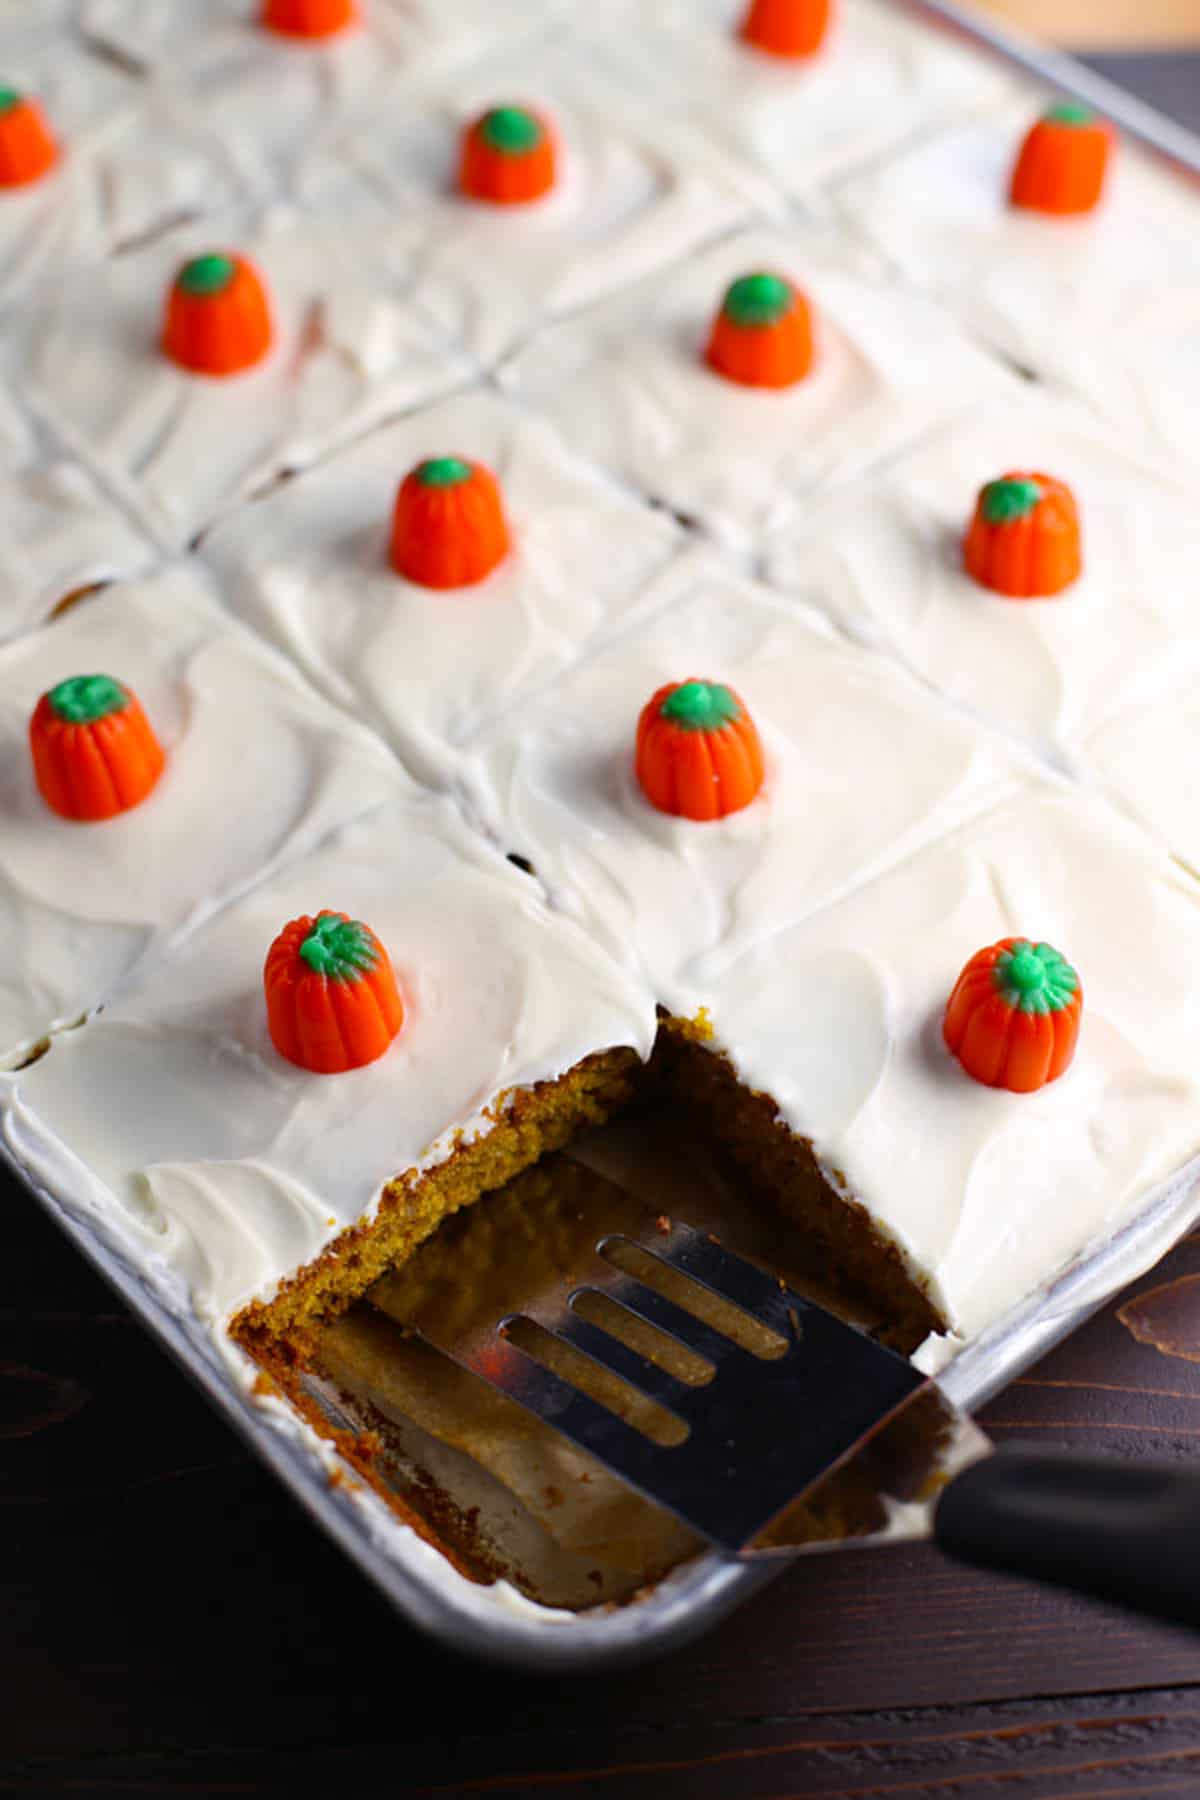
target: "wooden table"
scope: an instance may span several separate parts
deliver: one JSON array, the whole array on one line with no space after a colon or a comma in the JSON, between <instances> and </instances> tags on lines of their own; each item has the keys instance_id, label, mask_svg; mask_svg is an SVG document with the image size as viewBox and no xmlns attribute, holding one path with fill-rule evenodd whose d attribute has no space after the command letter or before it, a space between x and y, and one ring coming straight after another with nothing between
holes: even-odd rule
<instances>
[{"instance_id":1,"label":"wooden table","mask_svg":"<svg viewBox=\"0 0 1200 1800\"><path fill-rule=\"evenodd\" d=\"M639 1800L896 1795L908 1800L1066 1800L1066 1796L1200 1796L1200 1640L1012 1581L957 1571L926 1547L827 1558L795 1570L699 1645L656 1667L618 1678L545 1682L460 1665L412 1633L301 1516L54 1233L29 1199L0 1179L0 1421L5 1529L0 1557L0 1610L7 1649L0 1691L0 1793L376 1795L412 1800L439 1793ZM995 1436L1128 1457L1192 1460L1200 1450L1200 1235L986 1410L983 1422ZM1105 65L1181 112L1200 107L1200 58Z\"/></svg>"}]
</instances>

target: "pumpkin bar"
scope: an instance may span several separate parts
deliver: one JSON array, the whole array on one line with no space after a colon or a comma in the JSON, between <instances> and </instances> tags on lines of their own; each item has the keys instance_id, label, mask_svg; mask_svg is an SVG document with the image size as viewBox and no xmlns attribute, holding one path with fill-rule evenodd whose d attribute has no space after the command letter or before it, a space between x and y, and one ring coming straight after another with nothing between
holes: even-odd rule
<instances>
[{"instance_id":1,"label":"pumpkin bar","mask_svg":"<svg viewBox=\"0 0 1200 1800\"><path fill-rule=\"evenodd\" d=\"M756 940L779 931L998 798L1021 778L1024 763L1001 742L965 723L888 663L838 638L818 615L739 575L709 553L693 552L662 580L663 609L479 734L464 752L462 783L490 835L532 864L559 908L584 922L612 953L632 962L672 1010L704 995L704 980ZM739 752L736 779L723 797L706 760L698 788L713 801L703 813L656 782L672 746L653 741L663 734L707 742L716 758L727 735L744 732L743 710L762 749L756 786ZM650 720L652 698L673 718Z\"/></svg>"},{"instance_id":2,"label":"pumpkin bar","mask_svg":"<svg viewBox=\"0 0 1200 1800\"><path fill-rule=\"evenodd\" d=\"M1194 434L1183 427L1197 391L1195 364L1185 347L1200 306L1200 260L1190 195L1155 159L1128 141L1117 142L1106 124L1082 107L1025 100L929 137L848 179L833 196L842 216L860 238L882 250L906 279L952 306L958 318L1022 368L1076 389L1127 432L1132 428L1158 444L1164 464L1197 467ZM1075 211L1065 188L1043 206L1025 205L1022 167L1032 135L1039 129L1070 140L1060 155L1063 170L1089 162L1094 174ZM1081 144L1090 136L1108 145L1106 158Z\"/></svg>"},{"instance_id":3,"label":"pumpkin bar","mask_svg":"<svg viewBox=\"0 0 1200 1800\"><path fill-rule=\"evenodd\" d=\"M548 913L535 883L469 832L448 800L409 792L382 804L287 863L127 979L85 1031L65 1034L18 1082L8 1136L34 1165L58 1136L94 1171L99 1204L140 1240L149 1264L189 1284L191 1308L208 1323L264 1350L347 1304L391 1263L402 1261L440 1221L624 1103L656 1031L652 996L573 925Z\"/></svg>"},{"instance_id":4,"label":"pumpkin bar","mask_svg":"<svg viewBox=\"0 0 1200 1800\"><path fill-rule=\"evenodd\" d=\"M852 476L992 392L1000 372L935 305L878 279L860 253L819 229L743 233L540 336L501 370L505 385L548 416L571 442L638 490L736 550L758 549L764 537L817 488ZM810 321L811 352L789 365L782 385L738 377L732 341L737 333L761 338L787 328L780 285L800 296Z\"/></svg>"},{"instance_id":5,"label":"pumpkin bar","mask_svg":"<svg viewBox=\"0 0 1200 1800\"><path fill-rule=\"evenodd\" d=\"M551 429L495 396L477 390L401 420L237 513L210 533L202 550L237 613L301 663L315 684L384 733L417 774L437 782L450 778L465 740L504 707L545 685L583 650L665 602L659 579L679 554L682 535L670 519L646 512L566 449Z\"/></svg>"},{"instance_id":6,"label":"pumpkin bar","mask_svg":"<svg viewBox=\"0 0 1200 1800\"><path fill-rule=\"evenodd\" d=\"M1179 977L1200 956L1200 889L1099 798L1072 787L1034 783L823 911L763 939L692 987L709 1035L679 1021L664 1035L669 1084L736 1156L753 1182L808 1232L824 1238L833 1267L857 1266L879 1281L882 1239L926 1300L946 1343L928 1347L933 1361L980 1332L1138 1210L1149 1194L1200 1149L1200 1028L1189 983Z\"/></svg>"},{"instance_id":7,"label":"pumpkin bar","mask_svg":"<svg viewBox=\"0 0 1200 1800\"><path fill-rule=\"evenodd\" d=\"M813 505L768 544L764 565L770 582L825 612L841 629L901 660L952 699L1061 764L1078 758L1082 738L1200 652L1200 635L1188 588L1200 549L1200 533L1190 501L1158 475L1138 445L1118 438L1065 397L1053 402L1013 382L979 415L959 420L874 474ZM1074 520L1064 537L1064 512Z\"/></svg>"},{"instance_id":8,"label":"pumpkin bar","mask_svg":"<svg viewBox=\"0 0 1200 1800\"><path fill-rule=\"evenodd\" d=\"M30 326L30 349L19 391L168 550L179 550L243 496L391 413L429 399L460 382L464 367L441 336L398 294L375 241L340 221L306 219L277 209L257 229L241 217L211 218L156 237L146 247L103 265L83 283L62 283ZM245 331L238 305L247 267L262 289L262 322L251 347L220 368L182 356L173 325L182 300L211 314L213 332Z\"/></svg>"},{"instance_id":9,"label":"pumpkin bar","mask_svg":"<svg viewBox=\"0 0 1200 1800\"><path fill-rule=\"evenodd\" d=\"M0 928L7 943L24 947L0 981L0 1068L24 1059L54 1028L77 1021L103 1000L116 981L189 921L405 783L383 746L330 707L285 662L225 616L199 568L176 566L144 581L121 583L82 600L57 621L0 647L0 741L8 774L0 881ZM163 754L163 765L137 805L130 803L121 745L136 705Z\"/></svg>"}]
</instances>

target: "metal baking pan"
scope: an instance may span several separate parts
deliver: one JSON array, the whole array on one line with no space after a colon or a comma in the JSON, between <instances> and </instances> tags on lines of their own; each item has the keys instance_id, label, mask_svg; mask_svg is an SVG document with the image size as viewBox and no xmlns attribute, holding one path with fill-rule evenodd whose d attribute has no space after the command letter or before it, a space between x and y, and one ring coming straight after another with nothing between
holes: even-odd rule
<instances>
[{"instance_id":1,"label":"metal baking pan","mask_svg":"<svg viewBox=\"0 0 1200 1800\"><path fill-rule=\"evenodd\" d=\"M403 1526L376 1493L340 1476L336 1454L278 1400L253 1393L252 1376L187 1314L183 1293L172 1294L125 1249L110 1220L97 1218L82 1178L72 1181L69 1158L56 1173L52 1189L0 1139L0 1157L27 1186L54 1222L312 1517L407 1619L456 1650L546 1672L596 1670L660 1654L700 1634L773 1578L779 1564L743 1565L709 1552L682 1566L632 1604L572 1615L536 1607L507 1586L480 1586L457 1574L436 1549ZM1084 1254L1049 1287L1039 1291L957 1355L939 1376L949 1397L973 1411L1072 1331L1123 1286L1150 1268L1200 1220L1200 1156L1153 1196L1134 1220ZM914 17L1024 71L1039 83L1092 104L1190 180L1200 180L1200 140L1070 59L1032 46L958 10L949 0L893 0Z\"/></svg>"}]
</instances>

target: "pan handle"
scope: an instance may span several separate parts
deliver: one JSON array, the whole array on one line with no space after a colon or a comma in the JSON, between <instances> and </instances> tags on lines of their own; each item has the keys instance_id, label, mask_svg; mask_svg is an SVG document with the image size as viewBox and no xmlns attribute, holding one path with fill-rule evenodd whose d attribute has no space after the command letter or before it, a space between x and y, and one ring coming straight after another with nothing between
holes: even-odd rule
<instances>
[{"instance_id":1,"label":"pan handle","mask_svg":"<svg viewBox=\"0 0 1200 1800\"><path fill-rule=\"evenodd\" d=\"M1015 1447L1002 1449L972 1465L946 1488L937 1506L933 1531L940 1549L959 1561L1047 1581L1176 1624L1200 1628L1200 1473L1163 1465L1144 1467L1108 1460L1029 1451Z\"/></svg>"}]
</instances>

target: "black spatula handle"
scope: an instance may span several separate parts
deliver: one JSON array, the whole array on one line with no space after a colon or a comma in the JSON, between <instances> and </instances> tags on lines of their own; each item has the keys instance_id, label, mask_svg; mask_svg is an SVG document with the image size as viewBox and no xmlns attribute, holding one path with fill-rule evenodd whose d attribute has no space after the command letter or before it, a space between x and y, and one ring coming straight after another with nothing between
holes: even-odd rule
<instances>
[{"instance_id":1,"label":"black spatula handle","mask_svg":"<svg viewBox=\"0 0 1200 1800\"><path fill-rule=\"evenodd\" d=\"M934 1534L940 1547L957 1560L1052 1582L1168 1621L1200 1629L1200 1474L1171 1467L1140 1467L1113 1461L1004 1449L971 1466L951 1483L938 1503Z\"/></svg>"}]
</instances>

